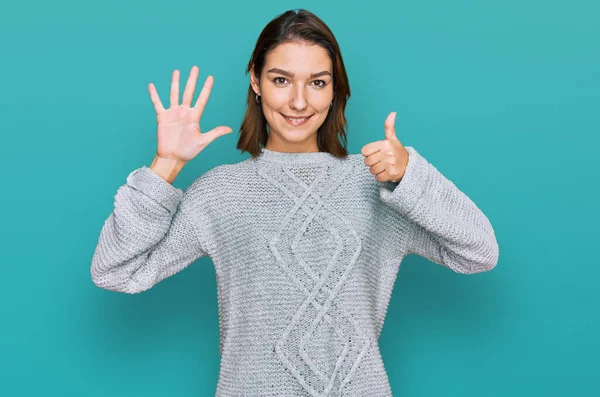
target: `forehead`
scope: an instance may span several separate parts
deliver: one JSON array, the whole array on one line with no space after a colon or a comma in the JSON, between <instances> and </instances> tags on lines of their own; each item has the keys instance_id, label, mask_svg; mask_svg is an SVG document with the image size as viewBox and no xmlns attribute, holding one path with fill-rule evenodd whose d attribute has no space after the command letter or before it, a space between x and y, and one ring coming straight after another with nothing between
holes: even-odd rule
<instances>
[{"instance_id":1,"label":"forehead","mask_svg":"<svg viewBox=\"0 0 600 397\"><path fill-rule=\"evenodd\" d=\"M317 73L326 70L332 72L332 63L328 53L325 49L318 45L299 43L285 43L279 45L266 56L265 70L275 67L293 72L299 77L304 75L308 76L312 73Z\"/></svg>"}]
</instances>

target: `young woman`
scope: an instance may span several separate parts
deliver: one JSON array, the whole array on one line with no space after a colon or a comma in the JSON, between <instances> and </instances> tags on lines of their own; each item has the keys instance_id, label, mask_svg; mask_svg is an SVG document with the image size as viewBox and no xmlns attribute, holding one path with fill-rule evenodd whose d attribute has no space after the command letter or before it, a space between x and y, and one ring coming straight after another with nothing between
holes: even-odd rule
<instances>
[{"instance_id":1,"label":"young woman","mask_svg":"<svg viewBox=\"0 0 600 397\"><path fill-rule=\"evenodd\" d=\"M113 211L103 225L91 267L91 276L98 288L129 293L141 292L208 255L215 265L218 291L221 363L216 396L391 396L391 389L377 344L400 263L408 254L417 254L459 273L470 274L491 270L498 261L498 245L490 222L471 200L412 147L401 145L394 129L395 112L385 120L383 139L365 145L359 154L346 153L344 109L351 92L337 41L325 23L308 11L288 11L271 21L262 31L247 68L250 75L247 108L237 148L253 155L240 163L218 165L200 176L184 192L171 184L184 165L218 137L233 131L224 125L204 133L198 127L214 81L209 75L195 105L191 104L199 69L193 67L179 105L179 71L173 71L169 109L164 108L152 83L148 86L158 121L158 149L152 165L134 170L116 193Z\"/></svg>"}]
</instances>

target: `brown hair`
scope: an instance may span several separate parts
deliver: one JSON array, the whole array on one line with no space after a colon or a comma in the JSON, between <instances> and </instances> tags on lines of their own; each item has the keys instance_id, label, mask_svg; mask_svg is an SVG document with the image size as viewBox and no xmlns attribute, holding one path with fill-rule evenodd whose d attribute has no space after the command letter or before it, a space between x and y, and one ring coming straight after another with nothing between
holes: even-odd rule
<instances>
[{"instance_id":1,"label":"brown hair","mask_svg":"<svg viewBox=\"0 0 600 397\"><path fill-rule=\"evenodd\" d=\"M328 26L314 14L304 9L289 10L270 21L265 27L259 36L249 62L246 69L246 75L254 68L254 73L259 81L265 64L267 54L281 44L291 42L310 43L318 45L325 49L331 58L333 69L333 104L325 120L317 132L317 142L319 151L328 152L338 157L343 157L347 156L346 120L344 112L350 93L349 83L338 43ZM247 101L247 109L241 127L241 131L237 146L242 152L248 152L254 157L260 154L261 147L266 145L268 136L267 123L260 104L256 102L255 93L250 85L248 90Z\"/></svg>"}]
</instances>

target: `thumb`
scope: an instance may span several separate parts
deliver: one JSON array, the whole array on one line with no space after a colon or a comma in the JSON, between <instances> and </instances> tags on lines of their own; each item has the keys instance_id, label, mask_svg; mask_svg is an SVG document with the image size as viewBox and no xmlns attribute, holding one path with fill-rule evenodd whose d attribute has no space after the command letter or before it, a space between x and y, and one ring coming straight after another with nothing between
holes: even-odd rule
<instances>
[{"instance_id":1,"label":"thumb","mask_svg":"<svg viewBox=\"0 0 600 397\"><path fill-rule=\"evenodd\" d=\"M397 113L395 112L391 112L386 119L384 124L385 134L385 138L388 140L397 140L395 129L395 122Z\"/></svg>"},{"instance_id":2,"label":"thumb","mask_svg":"<svg viewBox=\"0 0 600 397\"><path fill-rule=\"evenodd\" d=\"M212 142L220 136L228 134L232 132L232 129L229 127L223 126L219 126L203 134L209 139L209 143Z\"/></svg>"}]
</instances>

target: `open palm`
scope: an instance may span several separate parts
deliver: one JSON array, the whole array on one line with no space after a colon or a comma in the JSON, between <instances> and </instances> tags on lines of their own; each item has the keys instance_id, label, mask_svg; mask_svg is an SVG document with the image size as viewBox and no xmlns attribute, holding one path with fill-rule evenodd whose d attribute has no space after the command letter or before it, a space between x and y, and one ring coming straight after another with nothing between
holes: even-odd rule
<instances>
[{"instance_id":1,"label":"open palm","mask_svg":"<svg viewBox=\"0 0 600 397\"><path fill-rule=\"evenodd\" d=\"M195 105L191 107L193 97L200 68L193 66L186 84L181 104L179 104L179 84L180 74L178 70L173 71L170 94L170 106L167 110L163 106L153 83L149 83L149 92L156 111L158 124L157 133L158 146L157 153L159 157L174 159L179 161L186 162L198 155L204 148L218 137L232 132L232 128L225 126L219 126L203 134L200 127L200 120L210 94L214 80L213 76L208 76L200 93Z\"/></svg>"}]
</instances>

